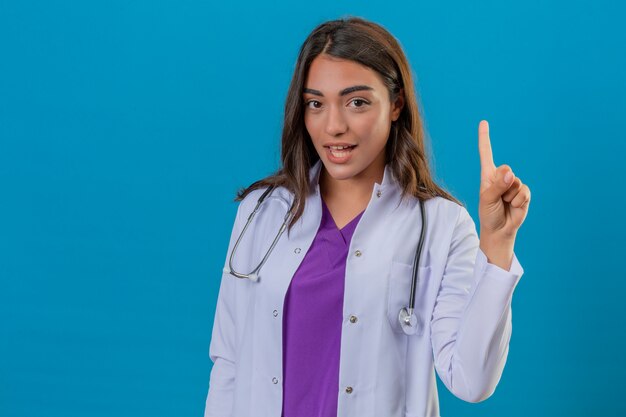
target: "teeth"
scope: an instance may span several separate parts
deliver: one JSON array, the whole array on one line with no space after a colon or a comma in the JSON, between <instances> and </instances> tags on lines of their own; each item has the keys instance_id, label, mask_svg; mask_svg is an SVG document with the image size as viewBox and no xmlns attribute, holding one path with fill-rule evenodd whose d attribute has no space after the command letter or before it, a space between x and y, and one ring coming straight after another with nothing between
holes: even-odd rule
<instances>
[{"instance_id":1,"label":"teeth","mask_svg":"<svg viewBox=\"0 0 626 417\"><path fill-rule=\"evenodd\" d=\"M330 146L330 148L336 150L340 150L350 148L350 146Z\"/></svg>"},{"instance_id":2,"label":"teeth","mask_svg":"<svg viewBox=\"0 0 626 417\"><path fill-rule=\"evenodd\" d=\"M347 155L351 152L349 151L338 152L332 149L331 150L331 154L336 157L342 157Z\"/></svg>"}]
</instances>

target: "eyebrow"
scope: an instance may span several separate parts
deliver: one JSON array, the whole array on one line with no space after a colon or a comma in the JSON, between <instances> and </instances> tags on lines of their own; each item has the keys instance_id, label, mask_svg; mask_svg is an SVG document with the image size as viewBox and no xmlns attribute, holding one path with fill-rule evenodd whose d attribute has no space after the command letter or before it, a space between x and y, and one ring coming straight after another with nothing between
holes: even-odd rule
<instances>
[{"instance_id":1,"label":"eyebrow","mask_svg":"<svg viewBox=\"0 0 626 417\"><path fill-rule=\"evenodd\" d=\"M339 94L340 96L344 96L353 92L358 91L362 91L375 90L371 87L366 85L357 85L349 87L348 87L340 91ZM308 93L319 96L323 97L324 95L318 90L306 88L304 88L304 93Z\"/></svg>"}]
</instances>

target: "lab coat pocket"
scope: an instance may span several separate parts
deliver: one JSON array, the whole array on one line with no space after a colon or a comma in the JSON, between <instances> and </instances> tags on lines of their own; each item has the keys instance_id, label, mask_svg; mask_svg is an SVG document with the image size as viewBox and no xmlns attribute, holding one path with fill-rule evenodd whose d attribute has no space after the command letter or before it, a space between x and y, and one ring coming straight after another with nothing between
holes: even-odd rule
<instances>
[{"instance_id":1,"label":"lab coat pocket","mask_svg":"<svg viewBox=\"0 0 626 417\"><path fill-rule=\"evenodd\" d=\"M408 308L410 300L410 294L412 279L413 265L396 261L392 261L388 282L387 317L390 325L395 333L404 333L399 320L399 313L402 308ZM427 290L429 281L431 277L431 265L418 267L418 273L415 292L415 305L414 310L417 320L417 330L414 334L418 336L423 335L425 327L429 325L429 320L428 297Z\"/></svg>"}]
</instances>

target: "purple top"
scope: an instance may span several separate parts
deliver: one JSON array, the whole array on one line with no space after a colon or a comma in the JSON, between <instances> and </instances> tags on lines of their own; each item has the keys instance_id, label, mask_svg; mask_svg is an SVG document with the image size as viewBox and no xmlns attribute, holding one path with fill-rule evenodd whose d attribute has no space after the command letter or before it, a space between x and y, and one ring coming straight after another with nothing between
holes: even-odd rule
<instances>
[{"instance_id":1,"label":"purple top","mask_svg":"<svg viewBox=\"0 0 626 417\"><path fill-rule=\"evenodd\" d=\"M363 213L363 211L341 229L338 229L325 203L322 198L322 217L320 226L309 249L292 279L284 300L283 343L283 408L282 417L337 417L339 386L339 363L343 314L344 282L347 253L353 233Z\"/></svg>"}]
</instances>

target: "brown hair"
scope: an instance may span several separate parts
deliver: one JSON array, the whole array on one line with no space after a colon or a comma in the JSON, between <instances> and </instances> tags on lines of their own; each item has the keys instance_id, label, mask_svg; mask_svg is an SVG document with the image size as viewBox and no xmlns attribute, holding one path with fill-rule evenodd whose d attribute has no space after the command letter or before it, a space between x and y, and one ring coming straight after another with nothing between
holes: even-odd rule
<instances>
[{"instance_id":1,"label":"brown hair","mask_svg":"<svg viewBox=\"0 0 626 417\"><path fill-rule=\"evenodd\" d=\"M374 70L381 76L387 88L392 104L403 89L405 102L398 119L391 124L390 135L386 145L386 159L402 190L402 199L410 195L424 201L433 197L440 196L462 205L459 201L435 183L432 178L425 152L423 124L420 115L409 64L397 40L382 26L358 17L351 16L321 23L311 32L301 47L286 99L281 144L281 167L273 174L239 190L234 201L241 201L253 190L270 186L283 186L294 194L294 213L287 230L302 216L307 195L311 192L309 188L309 170L319 158L304 123L304 101L302 96L306 77L311 63L318 55L323 54L354 61Z\"/></svg>"}]
</instances>

